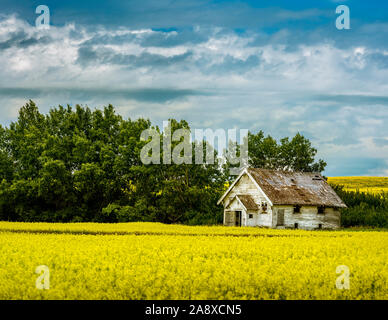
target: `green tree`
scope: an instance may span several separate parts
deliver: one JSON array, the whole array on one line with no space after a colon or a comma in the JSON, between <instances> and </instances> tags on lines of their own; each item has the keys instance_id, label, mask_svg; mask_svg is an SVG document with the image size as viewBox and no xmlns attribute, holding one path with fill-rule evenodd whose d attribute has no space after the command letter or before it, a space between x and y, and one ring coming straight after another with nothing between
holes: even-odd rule
<instances>
[{"instance_id":1,"label":"green tree","mask_svg":"<svg viewBox=\"0 0 388 320\"><path fill-rule=\"evenodd\" d=\"M9 151L7 135L7 131L0 125L0 182L5 179L5 180L10 181L12 180L14 173L13 164L13 160L11 155Z\"/></svg>"},{"instance_id":2,"label":"green tree","mask_svg":"<svg viewBox=\"0 0 388 320\"><path fill-rule=\"evenodd\" d=\"M159 221L167 223L188 223L192 224L205 223L218 223L222 222L222 209L216 206L216 202L222 193L224 180L220 169L220 165L216 157L214 164L207 164L199 165L195 164L196 148L199 144L203 145L203 151L202 156L204 161L207 148L213 148L204 141L195 141L190 144L191 150L190 163L177 165L173 163L167 164L163 164L164 153L162 145L163 137L164 139L170 130L172 136L176 130L183 129L191 130L188 123L183 120L179 122L174 119L170 119L168 128L161 133L157 130L160 134L159 141L161 145L160 160L160 165L148 164L150 165L142 165L132 168L135 173L134 180L136 181L133 204L135 212L148 212L151 221ZM171 151L183 141L183 136L180 141L172 141L171 146Z\"/></svg>"},{"instance_id":3,"label":"green tree","mask_svg":"<svg viewBox=\"0 0 388 320\"><path fill-rule=\"evenodd\" d=\"M207 141L192 141L178 151L183 164L164 163L165 151L162 144L169 134L173 135L181 129L191 130L187 121L170 119L169 127L162 131L148 120L140 118L136 120L124 119L115 113L114 107L110 105L99 110L81 106L52 108L46 115L41 114L33 101L29 101L20 111L18 119L7 127L0 126L0 219L16 221L89 221L114 222L135 221L156 221L168 223L210 224L222 222L222 208L215 204L226 188L225 183L233 178L227 175L232 164L227 163L222 166L215 150ZM316 151L307 139L298 134L293 139L283 138L278 145L276 140L260 131L256 134L249 133L249 164L253 166L287 170L322 171L325 165L323 161L314 162ZM141 159L141 150L150 141L141 141L142 131L151 128L155 130L160 151L159 157L160 165L144 164ZM171 141L171 150L176 150L188 136L181 135L178 141ZM230 148L239 156L241 149L239 145L230 141ZM215 163L206 163L207 150L214 154ZM190 154L184 159L184 149ZM204 164L195 164L200 158Z\"/></svg>"},{"instance_id":4,"label":"green tree","mask_svg":"<svg viewBox=\"0 0 388 320\"><path fill-rule=\"evenodd\" d=\"M261 131L255 134L248 132L248 143L249 165L253 167L280 170L285 170L309 172L321 172L326 168L326 163L321 159L315 162L315 157L317 153L317 149L312 146L309 140L299 133L296 134L291 140L287 137L281 139L279 143L269 135L265 137L263 132Z\"/></svg>"}]
</instances>

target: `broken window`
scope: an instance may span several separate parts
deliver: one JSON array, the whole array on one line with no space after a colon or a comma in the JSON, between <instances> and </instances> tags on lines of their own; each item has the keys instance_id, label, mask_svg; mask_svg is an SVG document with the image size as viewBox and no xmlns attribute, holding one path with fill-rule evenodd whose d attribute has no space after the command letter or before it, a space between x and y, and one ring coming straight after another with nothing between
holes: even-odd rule
<instances>
[{"instance_id":1,"label":"broken window","mask_svg":"<svg viewBox=\"0 0 388 320\"><path fill-rule=\"evenodd\" d=\"M294 213L300 213L301 211L301 206L299 205L295 205L294 208Z\"/></svg>"}]
</instances>

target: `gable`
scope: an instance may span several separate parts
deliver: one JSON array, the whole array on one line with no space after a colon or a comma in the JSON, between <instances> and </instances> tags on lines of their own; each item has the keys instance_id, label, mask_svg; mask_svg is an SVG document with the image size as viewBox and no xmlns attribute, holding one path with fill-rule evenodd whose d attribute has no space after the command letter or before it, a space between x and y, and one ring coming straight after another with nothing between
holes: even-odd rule
<instances>
[{"instance_id":1,"label":"gable","mask_svg":"<svg viewBox=\"0 0 388 320\"><path fill-rule=\"evenodd\" d=\"M225 208L228 210L240 210L245 209L243 205L240 200L236 197L234 197L231 201L230 200Z\"/></svg>"},{"instance_id":2,"label":"gable","mask_svg":"<svg viewBox=\"0 0 388 320\"><path fill-rule=\"evenodd\" d=\"M265 201L272 206L272 202L263 191L260 187L245 169L236 179L220 199L217 203L218 205L222 202L226 203L232 200L235 196L240 195L246 195L251 196L253 201L256 203L260 203L261 201ZM252 206L252 204L247 204L248 206Z\"/></svg>"}]
</instances>

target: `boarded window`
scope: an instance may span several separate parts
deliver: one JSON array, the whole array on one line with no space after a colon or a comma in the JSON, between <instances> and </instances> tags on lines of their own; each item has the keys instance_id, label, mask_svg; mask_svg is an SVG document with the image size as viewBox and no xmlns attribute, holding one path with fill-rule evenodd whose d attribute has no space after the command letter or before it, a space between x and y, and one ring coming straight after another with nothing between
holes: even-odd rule
<instances>
[{"instance_id":1,"label":"boarded window","mask_svg":"<svg viewBox=\"0 0 388 320\"><path fill-rule=\"evenodd\" d=\"M283 209L278 209L277 212L277 226L284 226L284 216L285 210Z\"/></svg>"},{"instance_id":2,"label":"boarded window","mask_svg":"<svg viewBox=\"0 0 388 320\"><path fill-rule=\"evenodd\" d=\"M226 211L225 214L225 225L233 225L234 221L233 220L233 216L234 212L228 211Z\"/></svg>"}]
</instances>

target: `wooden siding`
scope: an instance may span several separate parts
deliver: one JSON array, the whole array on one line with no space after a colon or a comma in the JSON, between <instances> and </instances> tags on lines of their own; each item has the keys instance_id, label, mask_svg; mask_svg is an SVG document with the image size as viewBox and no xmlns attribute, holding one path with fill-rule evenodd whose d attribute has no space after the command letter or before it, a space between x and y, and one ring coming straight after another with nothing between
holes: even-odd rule
<instances>
[{"instance_id":1,"label":"wooden siding","mask_svg":"<svg viewBox=\"0 0 388 320\"><path fill-rule=\"evenodd\" d=\"M229 223L230 219L225 219L226 212L230 210L237 210L242 211L242 226L263 226L272 227L272 212L271 208L269 204L268 205L266 213L262 213L261 205L259 210L248 210L248 213L246 211L238 202L238 200L234 197L239 194L250 195L259 206L263 202L267 202L265 195L261 192L259 190L252 180L245 174L244 174L227 196L225 198L223 201L225 210L224 215L224 225L230 225ZM253 219L249 219L249 214L253 214Z\"/></svg>"},{"instance_id":2,"label":"wooden siding","mask_svg":"<svg viewBox=\"0 0 388 320\"><path fill-rule=\"evenodd\" d=\"M224 225L227 226L234 226L235 224L235 212L233 211L229 211L225 210L224 213Z\"/></svg>"},{"instance_id":3,"label":"wooden siding","mask_svg":"<svg viewBox=\"0 0 388 320\"><path fill-rule=\"evenodd\" d=\"M295 228L296 223L299 229L304 229L311 230L318 229L321 224L321 229L336 229L340 227L340 210L329 207L326 207L323 214L318 213L318 207L310 205L301 206L300 213L294 213L294 205L275 205L271 207L264 194L255 184L247 174L244 174L226 196L223 200L224 208L224 225L229 226L235 226L236 222L235 211L241 211L241 226L262 226L266 227L277 228L277 212L280 208L284 210L284 223L282 228ZM236 197L238 195L249 195L259 207L258 211L244 207L243 203ZM261 204L265 202L268 204L266 212L263 212ZM250 213L253 218L248 218Z\"/></svg>"},{"instance_id":4,"label":"wooden siding","mask_svg":"<svg viewBox=\"0 0 388 320\"><path fill-rule=\"evenodd\" d=\"M235 226L236 222L236 218L235 213L237 211L241 211L242 213L241 221L241 225L244 226L244 214L245 210L244 208L238 200L239 199L235 198L228 204L224 211L224 225L229 226Z\"/></svg>"},{"instance_id":5,"label":"wooden siding","mask_svg":"<svg viewBox=\"0 0 388 320\"><path fill-rule=\"evenodd\" d=\"M296 222L299 229L304 229L311 230L318 229L320 224L322 225L322 229L336 229L340 227L340 211L332 208L325 208L325 212L322 214L318 214L318 207L310 206L302 206L300 212L301 213L294 213L294 206L274 206L273 211L272 227L276 229L277 219L277 211L280 209L284 209L284 227L289 228L294 228Z\"/></svg>"}]
</instances>

